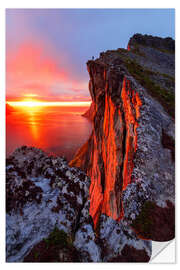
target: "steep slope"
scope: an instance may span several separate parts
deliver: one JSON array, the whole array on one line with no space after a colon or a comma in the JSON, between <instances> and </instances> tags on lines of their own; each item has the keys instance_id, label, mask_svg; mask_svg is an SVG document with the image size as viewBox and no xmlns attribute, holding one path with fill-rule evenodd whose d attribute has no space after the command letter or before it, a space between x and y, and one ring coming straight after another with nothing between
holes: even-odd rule
<instances>
[{"instance_id":1,"label":"steep slope","mask_svg":"<svg viewBox=\"0 0 180 270\"><path fill-rule=\"evenodd\" d=\"M116 260L126 261L145 262L149 261L151 254L151 242L139 239L136 234L127 225L118 224L113 220L107 220L104 216L104 227L99 234L94 230L93 222L89 212L90 203L89 198L89 191L90 179L80 170L76 168L70 168L67 163L63 158L50 156L46 154L41 150L36 148L23 146L15 151L6 161L6 258L7 262L98 262Z\"/></svg>"},{"instance_id":2,"label":"steep slope","mask_svg":"<svg viewBox=\"0 0 180 270\"><path fill-rule=\"evenodd\" d=\"M91 178L90 193L90 213L96 227L101 227L101 216L106 216L120 223L124 221L138 233L139 237L161 241L166 241L174 238L174 66L174 50L175 46L174 41L170 38L163 39L158 37L136 34L129 40L128 50L122 49L101 53L99 59L88 61L87 66L90 78L89 87L94 109L93 128L92 134L85 146L80 149L77 156L70 162L70 166L77 166L84 170Z\"/></svg>"}]
</instances>

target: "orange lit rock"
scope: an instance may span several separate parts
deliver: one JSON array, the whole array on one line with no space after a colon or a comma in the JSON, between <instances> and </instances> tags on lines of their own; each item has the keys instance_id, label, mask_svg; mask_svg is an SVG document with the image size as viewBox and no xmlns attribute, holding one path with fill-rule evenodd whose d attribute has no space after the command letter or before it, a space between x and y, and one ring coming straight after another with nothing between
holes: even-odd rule
<instances>
[{"instance_id":1,"label":"orange lit rock","mask_svg":"<svg viewBox=\"0 0 180 270\"><path fill-rule=\"evenodd\" d=\"M87 114L93 116L93 130L87 144L80 149L70 164L72 166L78 166L88 174L91 179L90 192L90 214L93 218L94 224L101 231L102 219L104 216L120 223L127 222L131 224L135 217L140 213L142 206L146 200L153 201L161 207L165 207L165 203L167 199L174 204L174 156L173 152L174 146L174 124L170 116L166 114L169 105L162 102L165 82L161 84L162 78L159 74L163 73L174 76L174 58L173 54L163 53L157 49L167 49L173 52L174 42L170 39L153 38L149 36L136 35L130 40L127 50L123 49L111 50L101 53L99 58L93 61L88 61L87 66L90 78L89 85L89 91L91 95L93 107L92 106ZM152 45L151 51L143 45L144 41L147 46ZM161 101L158 97L161 88L162 90ZM150 89L152 85L156 86L156 84L160 85L154 89ZM150 85L145 82L148 77L148 82L154 81ZM158 54L159 64L155 65ZM147 73L143 76L143 71Z\"/></svg>"},{"instance_id":2,"label":"orange lit rock","mask_svg":"<svg viewBox=\"0 0 180 270\"><path fill-rule=\"evenodd\" d=\"M93 131L88 143L88 151L87 148L87 144L81 148L70 165L80 167L86 171L91 178L90 193L90 213L96 226L98 221L99 215L103 213L115 220L120 220L123 216L122 192L131 181L131 176L133 168L133 160L134 154L137 148L137 134L136 130L138 126L138 122L137 121L140 116L140 111L141 101L137 92L131 88L130 82L129 82L124 75L122 78L118 78L117 74L112 74L100 65L96 64L92 61L88 61L88 70L91 78L89 84L90 92L93 99L94 109L93 115L94 122ZM115 87L119 89L119 100L118 105L112 94L112 89Z\"/></svg>"},{"instance_id":3,"label":"orange lit rock","mask_svg":"<svg viewBox=\"0 0 180 270\"><path fill-rule=\"evenodd\" d=\"M126 136L126 151L124 159L123 176L123 190L125 190L128 184L130 184L131 180L131 176L133 168L133 160L134 152L136 152L137 148L137 132L136 130L138 126L137 118L138 119L140 115L140 107L142 104L140 99L137 92L136 94L130 87L130 82L125 78L123 82L123 86L122 90L121 95L123 102L124 113L125 115L126 131L127 135Z\"/></svg>"}]
</instances>

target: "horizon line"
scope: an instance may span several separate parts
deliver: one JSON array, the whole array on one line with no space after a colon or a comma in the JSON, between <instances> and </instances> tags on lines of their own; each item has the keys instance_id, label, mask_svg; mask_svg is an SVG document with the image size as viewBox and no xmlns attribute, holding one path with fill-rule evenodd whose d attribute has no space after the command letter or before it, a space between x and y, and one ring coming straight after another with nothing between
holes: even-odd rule
<instances>
[{"instance_id":1,"label":"horizon line","mask_svg":"<svg viewBox=\"0 0 180 270\"><path fill-rule=\"evenodd\" d=\"M60 107L67 106L80 106L84 107L86 106L90 106L90 105L92 101L47 101L25 100L22 100L18 101L6 101L7 104L13 107L22 107L26 106L31 107L39 107L56 106L62 106Z\"/></svg>"}]
</instances>

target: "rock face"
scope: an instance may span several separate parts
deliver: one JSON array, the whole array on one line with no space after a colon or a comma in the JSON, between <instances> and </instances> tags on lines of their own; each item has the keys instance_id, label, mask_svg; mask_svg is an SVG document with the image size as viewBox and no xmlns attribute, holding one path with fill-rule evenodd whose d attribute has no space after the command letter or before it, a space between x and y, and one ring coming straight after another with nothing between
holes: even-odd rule
<instances>
[{"instance_id":1,"label":"rock face","mask_svg":"<svg viewBox=\"0 0 180 270\"><path fill-rule=\"evenodd\" d=\"M70 166L77 166L84 170L91 179L90 192L90 214L93 219L95 227L103 226L101 219L102 214L121 224L125 222L142 238L160 241L168 241L174 237L174 66L174 41L170 38L165 39L144 35L136 34L129 40L128 50L122 49L101 53L99 59L88 61L87 66L90 78L89 87L94 109L93 128L92 134L87 143L78 151L78 155L70 162ZM149 218L152 211L154 215L153 220Z\"/></svg>"},{"instance_id":2,"label":"rock face","mask_svg":"<svg viewBox=\"0 0 180 270\"><path fill-rule=\"evenodd\" d=\"M129 41L128 50L122 49L101 53L99 59L88 61L87 66L90 77L89 88L92 99L92 105L86 115L93 123L93 130L89 139L77 153L73 160L68 165L65 159L48 155L36 148L23 146L15 151L6 161L6 257L8 262L34 261L41 262L67 262L71 261L88 262L148 262L151 256L151 240L160 241L167 241L174 238L174 162L175 158L174 144L174 41L169 38L164 39L136 34Z\"/></svg>"},{"instance_id":3,"label":"rock face","mask_svg":"<svg viewBox=\"0 0 180 270\"><path fill-rule=\"evenodd\" d=\"M80 219L83 220L83 225L88 226L90 235L94 236L93 225L90 216L86 217L84 213L88 212L88 200L90 179L81 171L77 169L68 167L67 163L63 158L59 158L48 156L41 150L31 147L23 147L17 149L7 160L6 165L6 177L7 181L6 186L6 208L7 212L6 225L6 248L7 246L6 256L8 262L22 261L23 259L33 247L49 235L55 227L65 233L70 237L77 234L80 226ZM88 253L89 260L100 260L100 250L93 241L93 254ZM87 247L89 242L86 242L86 249ZM80 246L82 241L78 241Z\"/></svg>"}]
</instances>

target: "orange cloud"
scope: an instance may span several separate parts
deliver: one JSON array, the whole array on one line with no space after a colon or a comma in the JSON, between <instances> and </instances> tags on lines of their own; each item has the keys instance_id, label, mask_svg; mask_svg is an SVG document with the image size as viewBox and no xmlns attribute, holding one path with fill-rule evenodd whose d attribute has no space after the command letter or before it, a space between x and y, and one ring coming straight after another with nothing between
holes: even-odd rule
<instances>
[{"instance_id":1,"label":"orange cloud","mask_svg":"<svg viewBox=\"0 0 180 270\"><path fill-rule=\"evenodd\" d=\"M15 73L19 76L17 77L26 79L33 78L38 78L39 81L43 80L47 81L51 80L55 77L65 80L66 76L65 72L59 69L55 60L50 57L45 50L45 48L41 45L40 47L39 45L28 42L21 45L15 53L15 54L8 56L7 54L7 72Z\"/></svg>"},{"instance_id":2,"label":"orange cloud","mask_svg":"<svg viewBox=\"0 0 180 270\"><path fill-rule=\"evenodd\" d=\"M22 44L15 50L8 51L6 58L6 80L7 96L20 97L28 94L32 94L44 97L45 99L54 97L62 95L70 96L74 95L75 100L76 98L76 90L77 88L77 94L84 99L82 92L84 87L85 96L84 94L86 100L87 96L87 87L85 83L76 81L71 79L68 71L63 70L63 62L62 64L57 61L54 56L50 54L48 49L42 42L37 43L31 41ZM81 88L81 96L78 92ZM60 68L60 64L62 65Z\"/></svg>"}]
</instances>

